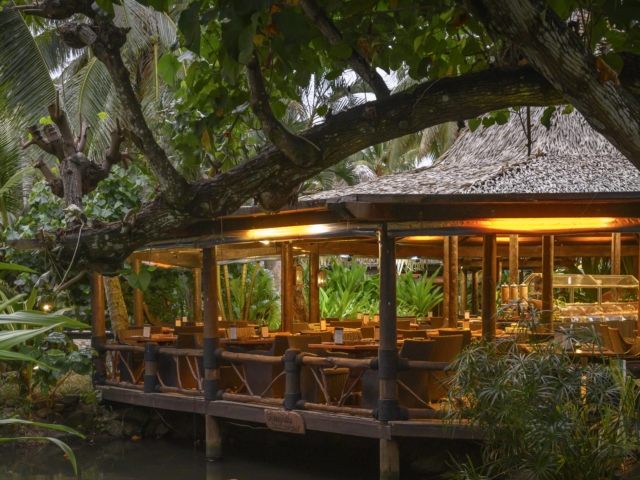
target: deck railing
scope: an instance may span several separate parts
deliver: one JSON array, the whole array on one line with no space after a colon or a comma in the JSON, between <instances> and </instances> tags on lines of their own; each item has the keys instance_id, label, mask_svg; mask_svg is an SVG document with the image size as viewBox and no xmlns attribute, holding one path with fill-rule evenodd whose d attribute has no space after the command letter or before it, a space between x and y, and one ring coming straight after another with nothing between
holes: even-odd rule
<instances>
[{"instance_id":1,"label":"deck railing","mask_svg":"<svg viewBox=\"0 0 640 480\"><path fill-rule=\"evenodd\" d=\"M376 417L376 410L345 405L367 370L378 370L378 358L357 359L332 357L322 357L292 349L287 350L283 356L268 356L249 353L238 353L219 348L214 353L218 369L222 365L231 366L241 384L233 393L221 389L216 392L216 399L229 401L282 407L287 410L307 410L370 417ZM184 349L158 346L155 342L143 346L109 344L104 347L108 360L106 385L137 390L146 393L168 393L199 397L204 397L204 370L198 363L204 356L203 349ZM267 387L261 392L255 392L247 379L246 366L250 363L284 367L283 371L272 377ZM424 404L425 408L401 408L401 419L436 418L440 412L432 407L399 380L397 386L406 390L420 403ZM325 402L315 402L303 399L301 389L301 372L303 367L309 367ZM419 370L447 372L450 368L449 362L414 361L399 358L397 365L398 371ZM349 374L344 381L339 399L332 401L324 370L333 368L345 368L349 370ZM169 373L158 368L162 355L174 360L176 386L167 385L163 375ZM274 385L284 377L285 386L283 398L275 398L268 396ZM129 365L128 355L144 354L144 362L136 368ZM187 381L194 384L194 388L184 388ZM123 381L121 377L124 372L131 381ZM188 365L187 370L180 367L184 364ZM186 371L188 378L182 378Z\"/></svg>"}]
</instances>

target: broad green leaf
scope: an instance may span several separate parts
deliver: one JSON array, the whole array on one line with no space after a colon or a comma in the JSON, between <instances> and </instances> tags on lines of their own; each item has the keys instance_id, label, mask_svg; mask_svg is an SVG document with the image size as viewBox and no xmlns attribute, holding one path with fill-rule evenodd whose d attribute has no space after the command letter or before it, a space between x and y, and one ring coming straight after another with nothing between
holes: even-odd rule
<instances>
[{"instance_id":1,"label":"broad green leaf","mask_svg":"<svg viewBox=\"0 0 640 480\"><path fill-rule=\"evenodd\" d=\"M541 118L541 122L548 130L551 126L551 120L552 116L556 109L556 106L552 106L545 109Z\"/></svg>"},{"instance_id":2,"label":"broad green leaf","mask_svg":"<svg viewBox=\"0 0 640 480\"><path fill-rule=\"evenodd\" d=\"M61 326L65 328L83 329L90 328L90 326L86 324L58 314L52 313L47 314L43 312L32 310L25 310L7 314L0 314L0 325L5 324L20 324L36 326L42 326L51 328L53 326Z\"/></svg>"},{"instance_id":3,"label":"broad green leaf","mask_svg":"<svg viewBox=\"0 0 640 480\"><path fill-rule=\"evenodd\" d=\"M565 106L563 110L562 109L562 114L565 115L572 113L573 113L574 109L573 105L569 104L570 105Z\"/></svg>"},{"instance_id":4,"label":"broad green leaf","mask_svg":"<svg viewBox=\"0 0 640 480\"><path fill-rule=\"evenodd\" d=\"M351 46L350 48L344 41L332 46L330 50L330 54L340 59L344 59L349 58L352 52Z\"/></svg>"},{"instance_id":5,"label":"broad green leaf","mask_svg":"<svg viewBox=\"0 0 640 480\"><path fill-rule=\"evenodd\" d=\"M114 9L113 4L111 0L95 0L96 3L100 8L103 11L107 14L111 16L113 16L115 12L114 13Z\"/></svg>"},{"instance_id":6,"label":"broad green leaf","mask_svg":"<svg viewBox=\"0 0 640 480\"><path fill-rule=\"evenodd\" d=\"M9 270L25 272L35 274L37 274L37 272L27 267L22 266L17 264L13 264L5 263L0 262L0 270Z\"/></svg>"},{"instance_id":7,"label":"broad green leaf","mask_svg":"<svg viewBox=\"0 0 640 480\"><path fill-rule=\"evenodd\" d=\"M27 295L25 294L20 294L2 303L0 303L0 313L3 312L12 305L18 302L23 299Z\"/></svg>"},{"instance_id":8,"label":"broad green leaf","mask_svg":"<svg viewBox=\"0 0 640 480\"><path fill-rule=\"evenodd\" d=\"M140 290L145 291L147 288L151 280L151 275L148 271L144 270L142 270L138 276Z\"/></svg>"},{"instance_id":9,"label":"broad green leaf","mask_svg":"<svg viewBox=\"0 0 640 480\"><path fill-rule=\"evenodd\" d=\"M168 53L163 55L158 62L158 72L163 81L172 87L176 87L176 77L181 68L181 64L178 60L173 54Z\"/></svg>"},{"instance_id":10,"label":"broad green leaf","mask_svg":"<svg viewBox=\"0 0 640 480\"><path fill-rule=\"evenodd\" d=\"M468 125L471 132L473 132L481 125L482 121L480 118L475 118L473 119L469 119L468 121Z\"/></svg>"},{"instance_id":11,"label":"broad green leaf","mask_svg":"<svg viewBox=\"0 0 640 480\"><path fill-rule=\"evenodd\" d=\"M106 120L108 118L108 114L105 112L99 112L97 115L100 120Z\"/></svg>"},{"instance_id":12,"label":"broad green leaf","mask_svg":"<svg viewBox=\"0 0 640 480\"><path fill-rule=\"evenodd\" d=\"M201 5L201 0L191 2L188 7L182 12L178 21L178 27L183 34L185 39L184 44L185 47L198 55L200 52L200 41L201 35L200 18L199 14Z\"/></svg>"},{"instance_id":13,"label":"broad green leaf","mask_svg":"<svg viewBox=\"0 0 640 480\"><path fill-rule=\"evenodd\" d=\"M63 451L67 456L73 467L74 471L77 476L77 464L75 456L72 449L65 443L60 440L56 438L50 437L14 437L10 438L0 438L0 442L4 443L14 441L48 441L56 445L63 450Z\"/></svg>"}]
</instances>

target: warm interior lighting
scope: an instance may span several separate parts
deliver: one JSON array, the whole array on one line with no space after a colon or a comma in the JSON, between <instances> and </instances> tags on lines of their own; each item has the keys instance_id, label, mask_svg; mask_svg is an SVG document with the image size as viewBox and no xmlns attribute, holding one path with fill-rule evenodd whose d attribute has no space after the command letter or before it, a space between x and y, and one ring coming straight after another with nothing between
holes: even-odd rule
<instances>
[{"instance_id":1,"label":"warm interior lighting","mask_svg":"<svg viewBox=\"0 0 640 480\"><path fill-rule=\"evenodd\" d=\"M149 261L142 261L141 263L148 265L154 266L162 268L172 268L173 266L174 265L164 263Z\"/></svg>"},{"instance_id":2,"label":"warm interior lighting","mask_svg":"<svg viewBox=\"0 0 640 480\"><path fill-rule=\"evenodd\" d=\"M295 226L273 228L257 229L248 231L247 235L250 239L255 240L286 238L300 236L318 235L341 229L341 226L322 224L317 225Z\"/></svg>"},{"instance_id":3,"label":"warm interior lighting","mask_svg":"<svg viewBox=\"0 0 640 480\"><path fill-rule=\"evenodd\" d=\"M417 242L434 241L443 240L443 236L408 236L403 238L402 239L403 242Z\"/></svg>"},{"instance_id":4,"label":"warm interior lighting","mask_svg":"<svg viewBox=\"0 0 640 480\"><path fill-rule=\"evenodd\" d=\"M621 226L640 225L640 219L632 218L592 217L575 218L573 217L561 217L557 218L501 218L478 220L476 222L470 222L470 226L474 223L480 228L490 231L503 232L511 232L544 233L597 230L603 230L612 229Z\"/></svg>"},{"instance_id":5,"label":"warm interior lighting","mask_svg":"<svg viewBox=\"0 0 640 480\"><path fill-rule=\"evenodd\" d=\"M260 243L265 245L269 245L270 243L270 241L268 240L260 240Z\"/></svg>"},{"instance_id":6,"label":"warm interior lighting","mask_svg":"<svg viewBox=\"0 0 640 480\"><path fill-rule=\"evenodd\" d=\"M322 270L319 270L317 274L317 283L319 288L325 288L327 284L327 280L326 271Z\"/></svg>"},{"instance_id":7,"label":"warm interior lighting","mask_svg":"<svg viewBox=\"0 0 640 480\"><path fill-rule=\"evenodd\" d=\"M300 264L296 264L294 267L295 271L295 284L298 285L302 285L304 284L303 273L303 268Z\"/></svg>"},{"instance_id":8,"label":"warm interior lighting","mask_svg":"<svg viewBox=\"0 0 640 480\"><path fill-rule=\"evenodd\" d=\"M42 306L42 310L45 312L50 312L52 307L50 304L45 304Z\"/></svg>"}]
</instances>

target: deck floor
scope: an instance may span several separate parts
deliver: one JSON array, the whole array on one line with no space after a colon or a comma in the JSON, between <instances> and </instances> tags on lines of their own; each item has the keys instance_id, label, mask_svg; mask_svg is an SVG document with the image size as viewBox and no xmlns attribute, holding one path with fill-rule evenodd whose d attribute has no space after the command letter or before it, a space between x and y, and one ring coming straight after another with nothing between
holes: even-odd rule
<instances>
[{"instance_id":1,"label":"deck floor","mask_svg":"<svg viewBox=\"0 0 640 480\"><path fill-rule=\"evenodd\" d=\"M296 410L304 419L306 429L317 431L373 438L388 439L395 437L447 438L468 439L478 438L471 427L464 425L445 425L441 420L425 420L393 421L385 424L374 419L342 414ZM161 409L210 415L221 418L265 424L264 410L278 410L281 408L264 405L226 401L206 402L202 397L190 397L177 394L157 393L147 394L139 391L109 386L98 386L103 399L128 404Z\"/></svg>"}]
</instances>

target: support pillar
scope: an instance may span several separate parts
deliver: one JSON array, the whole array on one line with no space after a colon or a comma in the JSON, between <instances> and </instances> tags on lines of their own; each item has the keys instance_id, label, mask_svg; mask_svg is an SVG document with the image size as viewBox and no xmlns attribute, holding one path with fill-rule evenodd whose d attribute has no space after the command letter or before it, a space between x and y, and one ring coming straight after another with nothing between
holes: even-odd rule
<instances>
[{"instance_id":1,"label":"support pillar","mask_svg":"<svg viewBox=\"0 0 640 480\"><path fill-rule=\"evenodd\" d=\"M479 314L479 276L477 270L473 270L471 276L471 286L472 290L471 307L471 312L474 316Z\"/></svg>"},{"instance_id":2,"label":"support pillar","mask_svg":"<svg viewBox=\"0 0 640 480\"><path fill-rule=\"evenodd\" d=\"M448 326L450 315L450 303L448 300L451 294L450 291L450 257L449 252L450 246L449 237L445 236L443 244L443 266L442 270L443 280L443 290L442 313L444 320L444 326Z\"/></svg>"},{"instance_id":3,"label":"support pillar","mask_svg":"<svg viewBox=\"0 0 640 480\"><path fill-rule=\"evenodd\" d=\"M133 292L133 310L134 326L143 326L144 324L143 291L134 287ZM136 275L140 273L141 261L138 259L134 259L132 262L133 271Z\"/></svg>"},{"instance_id":4,"label":"support pillar","mask_svg":"<svg viewBox=\"0 0 640 480\"><path fill-rule=\"evenodd\" d=\"M482 333L484 338L488 340L494 340L496 335L496 288L497 268L498 264L497 259L497 240L495 234L484 235L483 242L483 255L482 262L483 266L482 275Z\"/></svg>"},{"instance_id":5,"label":"support pillar","mask_svg":"<svg viewBox=\"0 0 640 480\"><path fill-rule=\"evenodd\" d=\"M380 480L400 480L399 461L399 450L397 440L393 439L380 439Z\"/></svg>"},{"instance_id":6,"label":"support pillar","mask_svg":"<svg viewBox=\"0 0 640 480\"><path fill-rule=\"evenodd\" d=\"M218 362L215 356L215 352L219 345L218 317L219 303L217 296L219 291L216 247L214 246L203 249L202 284L202 297L204 310L203 320L204 324L203 328L204 334L203 344L204 384L204 401L214 401L219 387L220 372ZM205 415L206 423L206 456L208 460L215 461L220 459L222 455L220 430L216 418L210 415Z\"/></svg>"},{"instance_id":7,"label":"support pillar","mask_svg":"<svg viewBox=\"0 0 640 480\"><path fill-rule=\"evenodd\" d=\"M319 263L320 255L317 253L310 253L309 256L309 323L318 323L320 320L319 293L318 281Z\"/></svg>"},{"instance_id":8,"label":"support pillar","mask_svg":"<svg viewBox=\"0 0 640 480\"><path fill-rule=\"evenodd\" d=\"M399 419L399 413L397 386L397 368L398 358L396 320L396 272L395 249L395 238L388 237L386 223L378 233L379 249L380 293L380 346L378 352L378 358L380 385L380 394L377 418L381 421L385 422Z\"/></svg>"},{"instance_id":9,"label":"support pillar","mask_svg":"<svg viewBox=\"0 0 640 480\"><path fill-rule=\"evenodd\" d=\"M92 330L91 346L96 352L92 359L94 367L94 373L93 380L94 384L103 384L106 379L106 363L105 365L106 354L105 350L106 340L105 306L104 287L103 277L98 273L92 272L90 281L91 297L91 308Z\"/></svg>"},{"instance_id":10,"label":"support pillar","mask_svg":"<svg viewBox=\"0 0 640 480\"><path fill-rule=\"evenodd\" d=\"M611 275L621 275L621 233L612 233L611 246ZM612 289L612 301L618 301L618 293L617 289Z\"/></svg>"},{"instance_id":11,"label":"support pillar","mask_svg":"<svg viewBox=\"0 0 640 480\"><path fill-rule=\"evenodd\" d=\"M281 261L281 273L282 277L281 296L281 310L282 314L281 331L289 333L292 329L294 306L293 308L294 284L293 250L291 242L282 242Z\"/></svg>"},{"instance_id":12,"label":"support pillar","mask_svg":"<svg viewBox=\"0 0 640 480\"><path fill-rule=\"evenodd\" d=\"M514 234L509 236L509 266L510 284L519 284L519 248L518 235Z\"/></svg>"},{"instance_id":13,"label":"support pillar","mask_svg":"<svg viewBox=\"0 0 640 480\"><path fill-rule=\"evenodd\" d=\"M199 323L203 321L202 302L202 268L193 268L193 288L194 292L193 311L193 315L194 321Z\"/></svg>"},{"instance_id":14,"label":"support pillar","mask_svg":"<svg viewBox=\"0 0 640 480\"><path fill-rule=\"evenodd\" d=\"M458 236L448 236L449 245L448 252L449 256L449 260L448 264L449 268L449 296L444 300L449 302L449 309L448 327L452 328L456 328L458 319L459 309L459 278L458 255Z\"/></svg>"},{"instance_id":15,"label":"support pillar","mask_svg":"<svg viewBox=\"0 0 640 480\"><path fill-rule=\"evenodd\" d=\"M549 331L553 331L553 311L554 305L553 300L553 285L554 263L554 235L543 236L542 243L542 302L541 321L546 324Z\"/></svg>"},{"instance_id":16,"label":"support pillar","mask_svg":"<svg viewBox=\"0 0 640 480\"><path fill-rule=\"evenodd\" d=\"M468 271L466 268L462 268L461 272L460 283L460 312L463 316L467 310L467 289Z\"/></svg>"}]
</instances>

